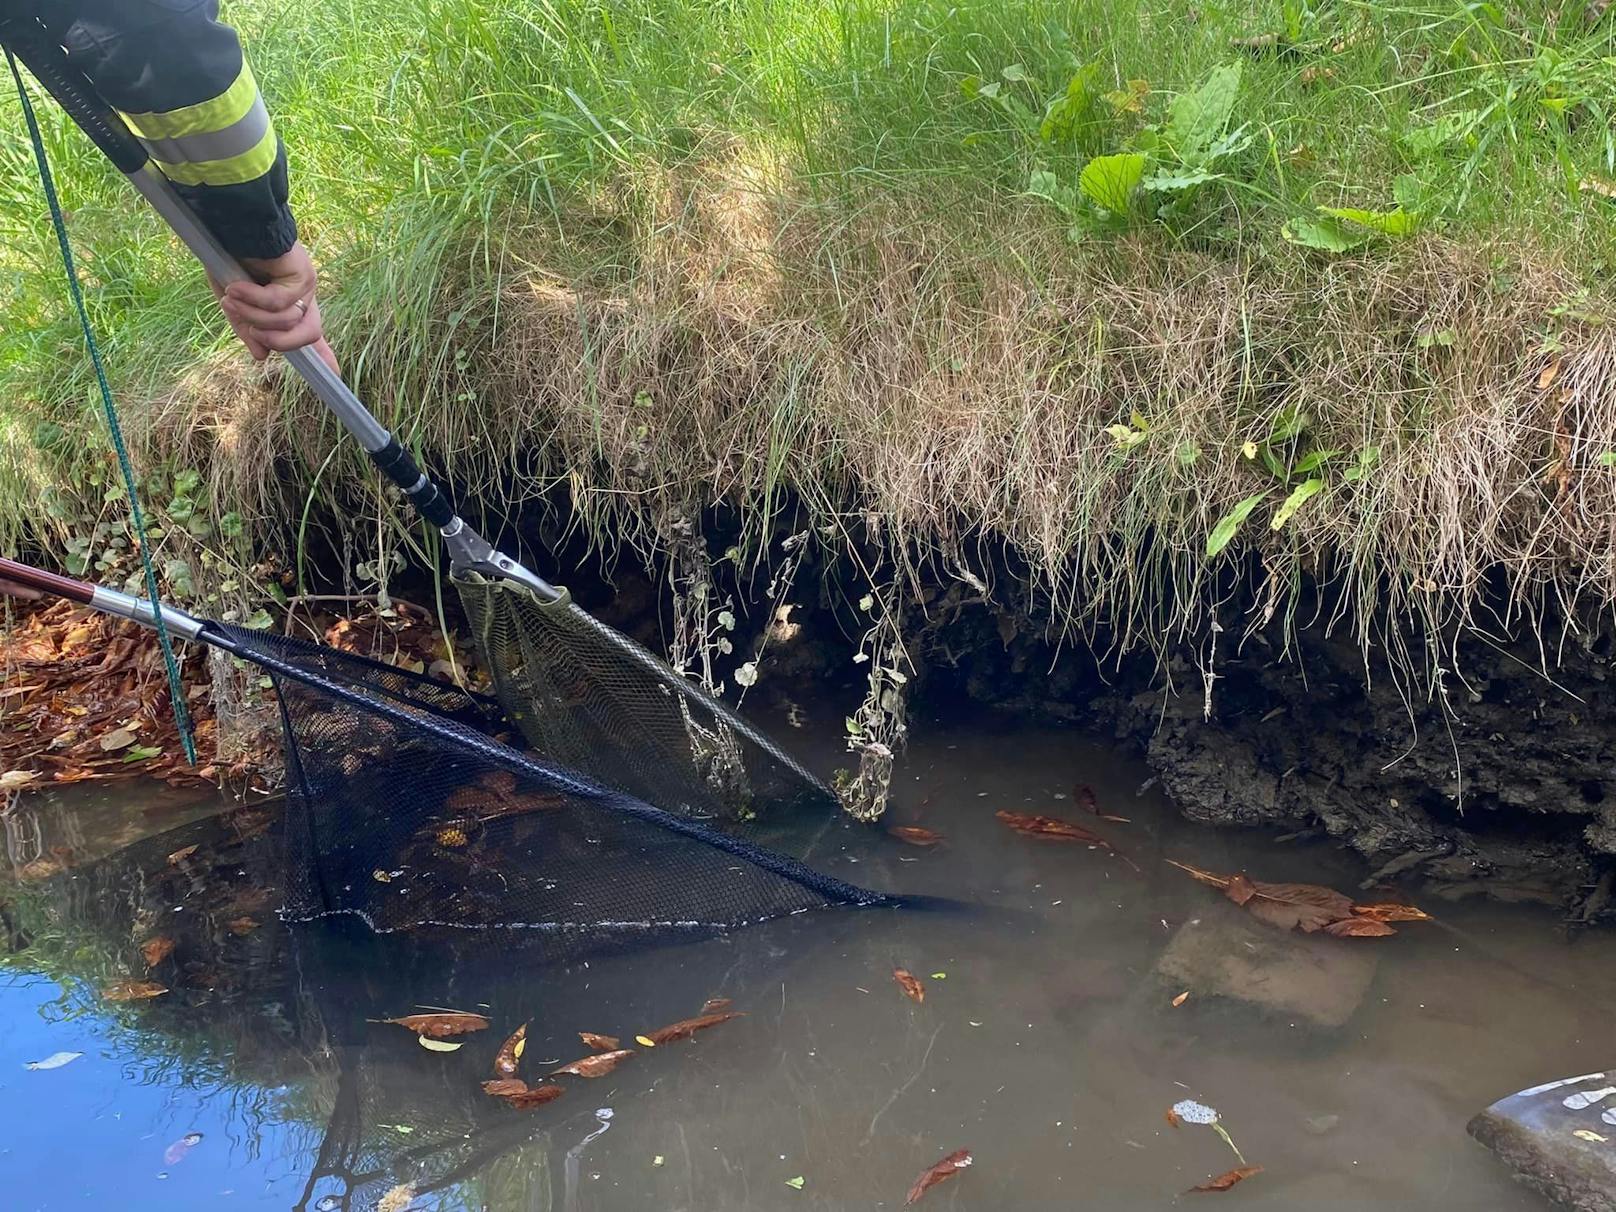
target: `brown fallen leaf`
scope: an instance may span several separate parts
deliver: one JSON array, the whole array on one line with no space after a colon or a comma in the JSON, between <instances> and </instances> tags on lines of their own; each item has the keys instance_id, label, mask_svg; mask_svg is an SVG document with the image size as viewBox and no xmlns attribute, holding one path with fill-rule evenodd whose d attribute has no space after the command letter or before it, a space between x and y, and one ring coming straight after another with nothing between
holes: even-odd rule
<instances>
[{"instance_id":1,"label":"brown fallen leaf","mask_svg":"<svg viewBox=\"0 0 1616 1212\"><path fill-rule=\"evenodd\" d=\"M1381 922L1426 921L1434 920L1430 915L1414 906L1400 903L1379 903L1366 905L1354 904L1352 912L1357 916Z\"/></svg>"},{"instance_id":2,"label":"brown fallen leaf","mask_svg":"<svg viewBox=\"0 0 1616 1212\"><path fill-rule=\"evenodd\" d=\"M1182 1006L1188 999L1190 995L1189 991L1185 990L1173 998L1171 1002L1172 1007L1176 1008Z\"/></svg>"},{"instance_id":3,"label":"brown fallen leaf","mask_svg":"<svg viewBox=\"0 0 1616 1212\"><path fill-rule=\"evenodd\" d=\"M618 1037L604 1035L587 1032L579 1032L578 1034L585 1047L597 1052L606 1052L618 1050L621 1045Z\"/></svg>"},{"instance_id":4,"label":"brown fallen leaf","mask_svg":"<svg viewBox=\"0 0 1616 1212\"><path fill-rule=\"evenodd\" d=\"M372 1021L401 1026L415 1034L434 1039L440 1039L483 1030L489 1026L489 1020L483 1015L466 1012L428 1012Z\"/></svg>"},{"instance_id":5,"label":"brown fallen leaf","mask_svg":"<svg viewBox=\"0 0 1616 1212\"><path fill-rule=\"evenodd\" d=\"M1175 1110L1170 1106L1165 1113L1165 1120L1171 1127L1178 1128L1181 1124L1181 1119Z\"/></svg>"},{"instance_id":6,"label":"brown fallen leaf","mask_svg":"<svg viewBox=\"0 0 1616 1212\"><path fill-rule=\"evenodd\" d=\"M1210 1179L1190 1189L1189 1193L1219 1192L1228 1190L1238 1183L1262 1171L1263 1167L1259 1165L1249 1165L1233 1169Z\"/></svg>"},{"instance_id":7,"label":"brown fallen leaf","mask_svg":"<svg viewBox=\"0 0 1616 1212\"><path fill-rule=\"evenodd\" d=\"M167 858L168 864L178 866L193 855L199 848L199 844L194 844L171 853Z\"/></svg>"},{"instance_id":8,"label":"brown fallen leaf","mask_svg":"<svg viewBox=\"0 0 1616 1212\"><path fill-rule=\"evenodd\" d=\"M944 839L943 835L922 826L906 825L893 825L886 831L893 837L914 846L929 847L941 843Z\"/></svg>"},{"instance_id":9,"label":"brown fallen leaf","mask_svg":"<svg viewBox=\"0 0 1616 1212\"><path fill-rule=\"evenodd\" d=\"M480 1085L484 1092L490 1095L503 1097L522 1093L528 1090L527 1083L519 1078L507 1077L483 1081Z\"/></svg>"},{"instance_id":10,"label":"brown fallen leaf","mask_svg":"<svg viewBox=\"0 0 1616 1212\"><path fill-rule=\"evenodd\" d=\"M624 1060L636 1054L636 1049L619 1049L586 1057L551 1071L551 1076L568 1074L584 1078L598 1078L611 1072Z\"/></svg>"},{"instance_id":11,"label":"brown fallen leaf","mask_svg":"<svg viewBox=\"0 0 1616 1212\"><path fill-rule=\"evenodd\" d=\"M1422 912L1400 905L1356 906L1347 895L1319 885L1254 881L1242 873L1222 875L1170 859L1166 861L1204 883L1222 890L1227 897L1260 919L1282 929L1298 929L1306 933L1324 931L1338 937L1380 937L1397 932L1385 923L1394 920L1423 920Z\"/></svg>"},{"instance_id":12,"label":"brown fallen leaf","mask_svg":"<svg viewBox=\"0 0 1616 1212\"><path fill-rule=\"evenodd\" d=\"M1336 937L1382 937L1397 933L1393 927L1380 920L1367 917L1354 916L1332 922L1324 927L1324 932Z\"/></svg>"},{"instance_id":13,"label":"brown fallen leaf","mask_svg":"<svg viewBox=\"0 0 1616 1212\"><path fill-rule=\"evenodd\" d=\"M494 1069L496 1073L509 1078L516 1073L521 1056L525 1048L525 1037L528 1024L524 1023L515 1030L502 1044L494 1061Z\"/></svg>"},{"instance_id":14,"label":"brown fallen leaf","mask_svg":"<svg viewBox=\"0 0 1616 1212\"><path fill-rule=\"evenodd\" d=\"M714 1013L709 1013L674 1023L649 1033L647 1037L654 1047L683 1039L691 1038L697 1032L708 1029L737 1017L743 1016L742 1012L725 1011Z\"/></svg>"},{"instance_id":15,"label":"brown fallen leaf","mask_svg":"<svg viewBox=\"0 0 1616 1212\"><path fill-rule=\"evenodd\" d=\"M169 992L167 987L153 981L124 979L113 982L102 989L102 997L108 1002L124 1002L151 999Z\"/></svg>"},{"instance_id":16,"label":"brown fallen leaf","mask_svg":"<svg viewBox=\"0 0 1616 1212\"><path fill-rule=\"evenodd\" d=\"M1079 841L1101 846L1110 845L1102 837L1081 826L1053 817L1000 810L995 814L996 818L1018 833L1028 836L1060 841Z\"/></svg>"},{"instance_id":17,"label":"brown fallen leaf","mask_svg":"<svg viewBox=\"0 0 1616 1212\"><path fill-rule=\"evenodd\" d=\"M141 945L141 954L148 967L155 967L174 951L176 944L174 940L167 936L155 936Z\"/></svg>"},{"instance_id":18,"label":"brown fallen leaf","mask_svg":"<svg viewBox=\"0 0 1616 1212\"><path fill-rule=\"evenodd\" d=\"M968 1167L974 1162L969 1149L960 1149L944 1157L930 1167L917 1178L909 1190L905 1202L906 1206L914 1204L932 1187L956 1175L959 1171Z\"/></svg>"},{"instance_id":19,"label":"brown fallen leaf","mask_svg":"<svg viewBox=\"0 0 1616 1212\"><path fill-rule=\"evenodd\" d=\"M917 1003L923 1003L925 996L925 991L923 983L906 969L900 968L894 968L893 975L895 980L905 994Z\"/></svg>"},{"instance_id":20,"label":"brown fallen leaf","mask_svg":"<svg viewBox=\"0 0 1616 1212\"><path fill-rule=\"evenodd\" d=\"M565 1092L565 1087L557 1083L543 1083L506 1097L507 1103L514 1108L524 1110L543 1105L561 1097Z\"/></svg>"},{"instance_id":21,"label":"brown fallen leaf","mask_svg":"<svg viewBox=\"0 0 1616 1212\"><path fill-rule=\"evenodd\" d=\"M246 935L259 927L260 923L250 916L242 916L227 922L227 928L234 934L240 936Z\"/></svg>"},{"instance_id":22,"label":"brown fallen leaf","mask_svg":"<svg viewBox=\"0 0 1616 1212\"><path fill-rule=\"evenodd\" d=\"M699 1012L704 1015L717 1012L727 1009L733 1004L732 999L725 997L708 998Z\"/></svg>"}]
</instances>

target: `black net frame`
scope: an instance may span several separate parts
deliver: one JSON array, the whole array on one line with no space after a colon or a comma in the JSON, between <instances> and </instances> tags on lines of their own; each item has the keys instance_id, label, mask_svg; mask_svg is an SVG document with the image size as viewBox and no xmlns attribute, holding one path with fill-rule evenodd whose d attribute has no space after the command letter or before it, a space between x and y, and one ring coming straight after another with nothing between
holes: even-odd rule
<instances>
[{"instance_id":1,"label":"black net frame","mask_svg":"<svg viewBox=\"0 0 1616 1212\"><path fill-rule=\"evenodd\" d=\"M768 805L778 811L703 817L681 800L673 812L505 743L510 724L491 701L439 682L338 650L240 627L209 625L234 654L267 670L278 692L286 747L286 915L298 921L341 912L360 916L375 930L490 929L518 932L567 953L673 935L698 936L824 906L892 904L894 899L818 872L790 852L809 843L801 799Z\"/></svg>"}]
</instances>

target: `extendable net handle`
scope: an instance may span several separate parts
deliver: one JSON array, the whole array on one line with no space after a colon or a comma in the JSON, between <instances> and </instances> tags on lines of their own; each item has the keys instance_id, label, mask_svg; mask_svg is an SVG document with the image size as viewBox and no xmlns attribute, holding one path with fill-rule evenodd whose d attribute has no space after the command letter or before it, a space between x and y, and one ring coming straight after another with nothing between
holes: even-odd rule
<instances>
[{"instance_id":1,"label":"extendable net handle","mask_svg":"<svg viewBox=\"0 0 1616 1212\"><path fill-rule=\"evenodd\" d=\"M0 23L0 38L80 127L147 200L220 286L252 279L192 211L152 161L146 149L83 73L69 62L65 50L34 20ZM442 534L455 567L474 570L520 583L547 601L560 596L553 586L487 542L459 517L444 494L397 439L310 346L285 353L287 362L360 444L376 466Z\"/></svg>"},{"instance_id":2,"label":"extendable net handle","mask_svg":"<svg viewBox=\"0 0 1616 1212\"><path fill-rule=\"evenodd\" d=\"M154 606L149 600L40 569L0 556L0 581L8 581L53 597L57 597L90 607L98 611L134 621L148 627L155 627ZM160 603L156 609L168 630L189 640L200 640L233 650L234 644L216 641L204 622L176 608Z\"/></svg>"}]
</instances>

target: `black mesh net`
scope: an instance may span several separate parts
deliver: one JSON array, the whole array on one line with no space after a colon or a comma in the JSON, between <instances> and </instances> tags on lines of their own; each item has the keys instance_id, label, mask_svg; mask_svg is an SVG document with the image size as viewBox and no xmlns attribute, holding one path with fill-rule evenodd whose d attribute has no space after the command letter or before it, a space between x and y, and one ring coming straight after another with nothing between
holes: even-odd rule
<instances>
[{"instance_id":1,"label":"black mesh net","mask_svg":"<svg viewBox=\"0 0 1616 1212\"><path fill-rule=\"evenodd\" d=\"M574 605L564 591L560 600L544 604L519 586L472 577L457 580L462 602L508 718L520 728L532 750L542 757L674 813L702 818L751 819L788 806L814 803L834 811L833 793L775 744L633 642Z\"/></svg>"},{"instance_id":2,"label":"black mesh net","mask_svg":"<svg viewBox=\"0 0 1616 1212\"><path fill-rule=\"evenodd\" d=\"M752 810L704 817L686 798L688 780L674 776L669 796L651 802L504 743L508 726L497 705L440 683L341 652L255 631L221 627L240 656L267 669L276 681L286 738L288 910L296 918L341 911L360 915L380 932L432 928L506 929L547 940L555 950L590 949L648 936L710 932L829 904L871 904L885 899L816 871L794 857L810 845L825 814L786 810L793 801L782 796L779 811ZM636 776L649 795L657 795L653 771Z\"/></svg>"}]
</instances>

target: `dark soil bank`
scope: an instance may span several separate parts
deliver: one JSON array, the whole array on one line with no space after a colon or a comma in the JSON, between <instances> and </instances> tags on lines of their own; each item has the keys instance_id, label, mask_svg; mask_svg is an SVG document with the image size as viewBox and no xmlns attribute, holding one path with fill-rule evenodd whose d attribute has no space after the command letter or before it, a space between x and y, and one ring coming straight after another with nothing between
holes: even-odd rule
<instances>
[{"instance_id":1,"label":"dark soil bank","mask_svg":"<svg viewBox=\"0 0 1616 1212\"><path fill-rule=\"evenodd\" d=\"M1476 894L1562 905L1572 923L1590 922L1607 911L1616 859L1616 688L1610 684L1610 640L1566 643L1546 672L1534 637L1503 644L1473 636L1446 640L1432 674L1413 679L1378 650L1366 655L1354 640L1304 627L1283 652L1278 626L1236 644L1234 626L1219 635L1210 695L1197 654L1131 656L1100 670L1091 652L1070 647L1058 654L1022 619L1013 630L980 607L932 633L922 694L959 692L1018 711L1062 717L1107 730L1139 749L1181 810L1196 821L1326 835L1358 850L1368 862L1365 884L1394 877L1418 878L1435 894L1453 897Z\"/></svg>"}]
</instances>

